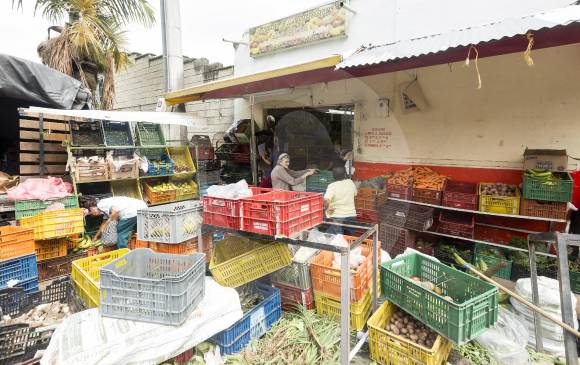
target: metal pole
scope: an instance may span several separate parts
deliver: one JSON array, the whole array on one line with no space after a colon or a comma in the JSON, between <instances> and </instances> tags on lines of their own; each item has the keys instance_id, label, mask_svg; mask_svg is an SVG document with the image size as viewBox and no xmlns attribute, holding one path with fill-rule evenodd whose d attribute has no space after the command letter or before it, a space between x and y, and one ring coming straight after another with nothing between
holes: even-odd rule
<instances>
[{"instance_id":1,"label":"metal pole","mask_svg":"<svg viewBox=\"0 0 580 365\"><path fill-rule=\"evenodd\" d=\"M350 347L350 334L349 330L350 322L350 269L349 267L350 249L341 252L341 310L340 323L341 343L341 364L346 365L349 363Z\"/></svg>"},{"instance_id":2,"label":"metal pole","mask_svg":"<svg viewBox=\"0 0 580 365\"><path fill-rule=\"evenodd\" d=\"M256 151L256 140L255 136L254 115L254 107L255 99L252 94L250 97L250 108L251 106L250 115L251 132L250 145L250 158L252 174L253 185L257 185L257 174Z\"/></svg>"},{"instance_id":3,"label":"metal pole","mask_svg":"<svg viewBox=\"0 0 580 365\"><path fill-rule=\"evenodd\" d=\"M574 318L573 314L575 309L572 305L569 270L567 246L567 240L559 234L557 234L558 266L558 277L560 289L560 296L562 317L562 321L574 328L576 328L576 323L574 323ZM576 343L576 337L567 331L564 331L564 341L567 364L577 364L578 358Z\"/></svg>"},{"instance_id":4,"label":"metal pole","mask_svg":"<svg viewBox=\"0 0 580 365\"><path fill-rule=\"evenodd\" d=\"M44 126L43 124L44 122L42 113L40 113L39 118L39 176L43 178L45 170L44 139Z\"/></svg>"},{"instance_id":5,"label":"metal pole","mask_svg":"<svg viewBox=\"0 0 580 365\"><path fill-rule=\"evenodd\" d=\"M372 263L373 267L372 286L373 290L372 291L372 302L373 314L377 308L377 297L378 289L377 276L378 266L381 262L378 262L378 250L380 249L378 246L378 225L374 225L373 242L373 251Z\"/></svg>"},{"instance_id":6,"label":"metal pole","mask_svg":"<svg viewBox=\"0 0 580 365\"><path fill-rule=\"evenodd\" d=\"M529 264L530 262L530 279L531 283L533 304L539 307L539 297L537 279L537 273L536 258L535 254L536 250L535 243L528 236ZM535 340L536 342L536 352L543 352L542 321L540 314L534 311Z\"/></svg>"}]
</instances>

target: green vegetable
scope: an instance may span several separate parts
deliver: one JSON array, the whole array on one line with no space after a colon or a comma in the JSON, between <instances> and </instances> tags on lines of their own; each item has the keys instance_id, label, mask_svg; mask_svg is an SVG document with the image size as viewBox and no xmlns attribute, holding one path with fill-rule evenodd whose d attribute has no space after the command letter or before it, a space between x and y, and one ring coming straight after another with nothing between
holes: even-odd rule
<instances>
[{"instance_id":1,"label":"green vegetable","mask_svg":"<svg viewBox=\"0 0 580 365\"><path fill-rule=\"evenodd\" d=\"M456 351L463 357L470 361L474 365L500 365L494 358L489 350L486 349L480 345L476 342L468 342L467 344L461 345L455 347Z\"/></svg>"}]
</instances>

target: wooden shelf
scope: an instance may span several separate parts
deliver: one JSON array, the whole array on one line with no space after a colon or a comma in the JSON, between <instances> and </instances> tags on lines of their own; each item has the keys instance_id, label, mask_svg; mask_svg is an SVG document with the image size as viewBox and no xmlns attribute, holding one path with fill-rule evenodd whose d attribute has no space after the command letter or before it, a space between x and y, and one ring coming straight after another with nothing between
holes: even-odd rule
<instances>
[{"instance_id":1,"label":"wooden shelf","mask_svg":"<svg viewBox=\"0 0 580 365\"><path fill-rule=\"evenodd\" d=\"M173 177L182 177L193 176L197 173L193 172L183 172L185 173L180 173L160 175L142 176L136 177L134 178L116 179L97 180L91 181L84 181L76 182L76 184L86 184L90 183L109 182L119 181L136 180L150 179L154 178Z\"/></svg>"}]
</instances>

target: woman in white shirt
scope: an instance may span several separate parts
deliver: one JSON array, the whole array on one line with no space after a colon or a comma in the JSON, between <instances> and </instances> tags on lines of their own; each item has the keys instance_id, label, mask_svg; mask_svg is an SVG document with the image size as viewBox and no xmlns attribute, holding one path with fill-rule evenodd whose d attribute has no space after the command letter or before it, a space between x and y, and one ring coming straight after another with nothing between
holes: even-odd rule
<instances>
[{"instance_id":1,"label":"woman in white shirt","mask_svg":"<svg viewBox=\"0 0 580 365\"><path fill-rule=\"evenodd\" d=\"M356 220L356 210L354 200L357 193L357 189L353 181L347 177L345 168L342 166L335 166L332 171L335 182L328 185L324 198L324 205L326 209L326 216L335 222L345 224L353 224ZM340 234L353 235L355 231L351 228L332 225L328 232L334 234Z\"/></svg>"}]
</instances>

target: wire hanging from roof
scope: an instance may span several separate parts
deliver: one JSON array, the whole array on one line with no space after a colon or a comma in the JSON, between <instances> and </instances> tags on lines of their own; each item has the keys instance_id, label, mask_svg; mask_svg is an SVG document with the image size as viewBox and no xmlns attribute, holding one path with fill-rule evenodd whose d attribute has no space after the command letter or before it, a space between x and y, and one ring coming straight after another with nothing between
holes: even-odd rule
<instances>
[{"instance_id":1,"label":"wire hanging from roof","mask_svg":"<svg viewBox=\"0 0 580 365\"><path fill-rule=\"evenodd\" d=\"M465 64L468 68L470 61L470 57L471 51L473 48L475 55L475 60L474 58L475 67L478 79L478 85L477 89L481 89L482 88L482 84L480 72L478 66L478 51L475 45L471 45L468 51L467 57L465 61Z\"/></svg>"}]
</instances>

